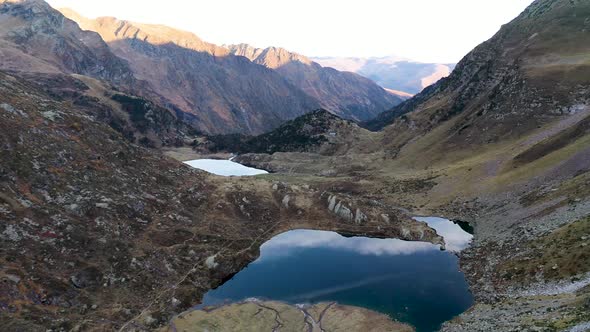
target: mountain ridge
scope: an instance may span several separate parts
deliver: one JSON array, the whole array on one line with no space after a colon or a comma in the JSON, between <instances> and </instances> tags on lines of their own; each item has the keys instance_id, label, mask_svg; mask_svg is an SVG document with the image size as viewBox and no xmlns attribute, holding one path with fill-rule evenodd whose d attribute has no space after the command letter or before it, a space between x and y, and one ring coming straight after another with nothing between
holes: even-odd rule
<instances>
[{"instance_id":1,"label":"mountain ridge","mask_svg":"<svg viewBox=\"0 0 590 332\"><path fill-rule=\"evenodd\" d=\"M380 87L376 83L357 74L337 71L330 68L325 68L303 55L289 51L280 47L257 48L247 44L225 45L225 47L233 54L245 57L256 63L275 70L289 81L320 101L322 107L342 117L359 121L377 116L382 108L388 104L399 104L403 99L399 96Z\"/></svg>"},{"instance_id":2,"label":"mountain ridge","mask_svg":"<svg viewBox=\"0 0 590 332\"><path fill-rule=\"evenodd\" d=\"M40 0L1 0L0 5L0 17L4 22L0 27L0 40L2 44L3 60L0 65L3 69L14 70L21 70L33 72L57 73L63 71L70 73L82 74L116 83L129 84L136 84L128 64L112 53L108 46L97 33L78 30L76 23L64 17L45 2Z\"/></svg>"},{"instance_id":3,"label":"mountain ridge","mask_svg":"<svg viewBox=\"0 0 590 332\"><path fill-rule=\"evenodd\" d=\"M172 28L164 25L158 24L140 23L127 20L122 20L115 17L98 17L94 19L86 18L70 8L63 7L56 9L65 16L78 23L84 30L91 31L98 33L103 39L107 43L127 38L135 38L155 44L162 44L173 43L180 47L198 51L206 52L216 56L224 56L230 54L224 48L204 41L194 33L187 31ZM112 29L112 25L117 25L117 29Z\"/></svg>"},{"instance_id":4,"label":"mountain ridge","mask_svg":"<svg viewBox=\"0 0 590 332\"><path fill-rule=\"evenodd\" d=\"M73 21L67 18L43 1L2 1L2 19L5 23L0 22L0 40L3 44L4 61L0 67L10 70L60 74L79 74L107 81L123 90L150 100L170 110L183 121L203 132L216 134L231 133L257 134L273 129L286 121L322 106L339 115L359 121L371 118L402 101L366 79L325 70L321 75L330 82L317 89L309 86L309 80L287 79L285 73L231 54L227 49L204 41L194 34L160 25L136 23L109 17L86 19L70 10L62 9ZM290 72L292 77L300 68L293 68ZM54 45L45 45L49 42L60 41ZM33 27L48 26L42 30Z\"/></svg>"},{"instance_id":5,"label":"mountain ridge","mask_svg":"<svg viewBox=\"0 0 590 332\"><path fill-rule=\"evenodd\" d=\"M174 29L160 25L142 24L110 17L93 19L86 19L70 10L64 10L64 13L80 21L81 29L95 31L106 40L115 54L128 62L137 78L148 83L161 98L161 102L182 111L187 116L186 120L205 133L230 133L234 132L259 133L273 128L286 120L303 114L319 105L316 100L286 81L272 70L235 57L228 53L226 49L203 41L193 33Z\"/></svg>"},{"instance_id":6,"label":"mountain ridge","mask_svg":"<svg viewBox=\"0 0 590 332\"><path fill-rule=\"evenodd\" d=\"M318 68L297 67L290 69L284 68L296 63L311 64L303 57L279 48L267 49L263 54L267 61L251 59L253 63L269 69L266 73L234 57L253 54L236 54L229 49L203 41L193 33L174 29L165 26L130 22L109 17L87 19L69 9L62 9L63 14L77 21L83 29L98 32L107 42L116 54L128 62L139 79L149 82L165 101L175 105L185 112L197 117L194 123L203 122L206 127L199 127L202 131L212 133L227 133L227 123L243 123L233 132L258 133L271 129L285 121L322 106L339 115L361 121L372 118L402 100L386 92L369 80L359 77L334 71L317 74ZM254 89L253 85L268 85L263 89L282 96L293 95L282 101L286 97L272 99L268 93L263 94ZM162 82L161 77L179 76L179 72L184 72L178 80L193 87L177 86L168 79ZM317 85L302 77L301 71L330 83ZM277 55L291 59L280 66L273 62ZM208 77L210 82L189 72L203 69L202 76ZM195 83L205 92L199 93ZM214 69L204 68L201 64L206 64ZM249 78L238 74L248 72ZM239 100L234 94L245 95ZM275 72L285 81L281 83ZM228 78L219 75L225 71ZM153 68L158 68L159 73L154 73ZM196 52L189 56L190 51Z\"/></svg>"},{"instance_id":7,"label":"mountain ridge","mask_svg":"<svg viewBox=\"0 0 590 332\"><path fill-rule=\"evenodd\" d=\"M541 1L537 0L509 24L503 26L497 34L477 47L463 58L450 76L429 87L412 99L395 107L367 124L372 129L387 128L390 133L404 131L409 121L413 121L412 128L421 128L422 132L453 118L458 122L448 131L454 141L465 140L465 135L479 142L486 140L495 142L503 135L519 135L569 113L568 109L574 105L588 103L588 97L583 88L587 81L584 75L590 69L589 62L572 54L584 54L590 50L585 44L570 43L583 33L584 20L572 15L572 7L582 10L589 10L575 1L570 7L558 1ZM567 22L572 20L577 23L556 27L557 22ZM412 113L411 119L400 120L401 115ZM538 30L539 20L546 25L543 30ZM502 121L496 114L502 112ZM564 46L555 49L554 44ZM553 16L555 23L548 18ZM512 123L519 123L513 128Z\"/></svg>"}]
</instances>

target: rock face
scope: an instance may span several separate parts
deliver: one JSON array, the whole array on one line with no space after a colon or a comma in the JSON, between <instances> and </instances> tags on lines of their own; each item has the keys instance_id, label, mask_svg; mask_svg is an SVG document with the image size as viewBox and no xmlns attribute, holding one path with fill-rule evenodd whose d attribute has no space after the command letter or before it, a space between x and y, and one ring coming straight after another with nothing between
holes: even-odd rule
<instances>
[{"instance_id":1,"label":"rock face","mask_svg":"<svg viewBox=\"0 0 590 332\"><path fill-rule=\"evenodd\" d=\"M341 200L335 195L330 195L328 198L328 209L336 215L340 217L349 222L353 222L357 224L360 224L364 222L368 219L367 215L358 208L357 207L354 213L353 213L352 209L348 207L346 202Z\"/></svg>"},{"instance_id":2,"label":"rock face","mask_svg":"<svg viewBox=\"0 0 590 332\"><path fill-rule=\"evenodd\" d=\"M353 58L331 57L311 58L315 61L325 67L330 67L342 71L346 71L353 72L368 78L374 81L382 87L396 91L404 92L412 95L420 92L425 88L433 84L440 79L449 75L455 66L455 64L422 63L391 56L393 57L367 58Z\"/></svg>"},{"instance_id":3,"label":"rock face","mask_svg":"<svg viewBox=\"0 0 590 332\"><path fill-rule=\"evenodd\" d=\"M10 70L47 73L58 73L62 72L86 75L116 83L130 85L134 83L133 74L126 62L114 55L108 45L94 32L82 31L76 23L66 18L59 12L55 10L42 0L0 0L0 47L1 57L0 68Z\"/></svg>"},{"instance_id":4,"label":"rock face","mask_svg":"<svg viewBox=\"0 0 590 332\"><path fill-rule=\"evenodd\" d=\"M253 47L247 44L226 45L232 54L243 56L258 64L274 69L290 82L318 100L322 107L344 118L362 121L375 117L390 105L395 105L401 103L402 99L378 86L375 82L354 73L338 71L332 68L324 67L308 58L302 55L288 51L282 48L270 47L263 49Z\"/></svg>"}]
</instances>

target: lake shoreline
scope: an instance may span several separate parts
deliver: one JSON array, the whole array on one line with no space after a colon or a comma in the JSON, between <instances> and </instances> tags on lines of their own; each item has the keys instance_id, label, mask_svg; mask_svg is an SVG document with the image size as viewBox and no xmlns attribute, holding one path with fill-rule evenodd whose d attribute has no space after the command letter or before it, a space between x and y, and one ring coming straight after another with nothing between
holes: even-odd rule
<instances>
[{"instance_id":1,"label":"lake shoreline","mask_svg":"<svg viewBox=\"0 0 590 332\"><path fill-rule=\"evenodd\" d=\"M333 302L385 315L398 322L405 314L399 309L404 307L414 313L402 320L406 324L417 323L418 331L428 331L469 308L473 300L459 299L469 293L464 277L459 270L456 254L468 242L461 238L449 236L448 245L455 250L440 252L438 245L417 241L404 241L396 239L373 239L355 236L347 238L334 232L303 230L293 230L278 235L261 245L259 256L222 285L204 294L202 302L188 311L200 310L210 312L225 307L254 301L279 302L298 307L316 303ZM433 302L422 295L407 303L396 298L413 298L413 290L409 292L404 290L408 286L395 286L416 282L422 283L421 291L432 292L435 298L455 299L419 310L423 303ZM424 316L438 307L448 308L439 313L440 318L425 325L411 316ZM441 279L451 283L452 278L461 278L463 287L452 286L448 292L440 292L435 285ZM444 221L462 233L461 228L445 218L422 218L434 223ZM366 270L362 274L347 276L343 266L348 266L353 270ZM386 269L374 269L358 266L359 260L371 266L391 266ZM373 300L369 297L353 294L376 293L382 294ZM400 307L382 306L389 301ZM437 275L436 281L426 276ZM451 306L449 301L461 301ZM341 261L340 268L333 264ZM411 266L422 266L416 270ZM322 251L321 247L332 248ZM470 240L472 236L468 235L464 237ZM296 276L293 281L289 276ZM289 289L286 294L282 289Z\"/></svg>"},{"instance_id":2,"label":"lake shoreline","mask_svg":"<svg viewBox=\"0 0 590 332\"><path fill-rule=\"evenodd\" d=\"M337 328L352 331L361 331L374 332L389 331L410 332L415 330L412 326L393 320L387 315L360 307L342 305L336 302L322 302L314 304L301 304L295 305L280 301L266 301L253 298L247 300L222 305L210 308L188 310L173 318L169 325L158 331L165 332L204 329L213 327L221 331L227 330L254 331L268 330L277 331L282 328L289 330L294 329L312 332L331 330Z\"/></svg>"}]
</instances>

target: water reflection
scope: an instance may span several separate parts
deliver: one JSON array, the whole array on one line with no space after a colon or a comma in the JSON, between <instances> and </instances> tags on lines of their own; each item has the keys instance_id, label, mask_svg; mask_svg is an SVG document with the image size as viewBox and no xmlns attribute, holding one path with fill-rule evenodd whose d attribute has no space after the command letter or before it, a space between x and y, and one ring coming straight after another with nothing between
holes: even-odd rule
<instances>
[{"instance_id":1,"label":"water reflection","mask_svg":"<svg viewBox=\"0 0 590 332\"><path fill-rule=\"evenodd\" d=\"M446 219L437 217L415 217L414 219L419 221L426 222L431 227L436 230L436 232L444 238L446 245L446 249L454 252L458 252L468 247L473 238L473 235L466 232L458 225Z\"/></svg>"},{"instance_id":2,"label":"water reflection","mask_svg":"<svg viewBox=\"0 0 590 332\"><path fill-rule=\"evenodd\" d=\"M351 251L364 255L408 255L420 252L439 249L438 245L434 245L426 242L406 241L395 239L375 239L359 237L344 237L334 232L305 230L295 230L278 235L261 246L261 257L257 262L267 259L271 259L296 253L295 248L327 248ZM435 217L415 217L416 220L425 222L444 238L447 251L458 252L468 247L474 236L466 232L458 225L453 223L446 219Z\"/></svg>"},{"instance_id":3,"label":"water reflection","mask_svg":"<svg viewBox=\"0 0 590 332\"><path fill-rule=\"evenodd\" d=\"M426 242L416 242L404 241L396 239L375 239L359 237L344 237L336 232L304 230L295 230L280 234L275 237L261 246L261 258L255 262L260 262L267 259L285 256L297 253L297 248L325 248L343 250L349 251L364 255L406 255L433 250L439 250L438 245L434 245Z\"/></svg>"},{"instance_id":4,"label":"water reflection","mask_svg":"<svg viewBox=\"0 0 590 332\"><path fill-rule=\"evenodd\" d=\"M201 159L187 161L184 163L190 166L196 168L218 175L225 176L249 176L263 174L268 174L268 172L266 171L254 168L248 167L230 160Z\"/></svg>"},{"instance_id":5,"label":"water reflection","mask_svg":"<svg viewBox=\"0 0 590 332\"><path fill-rule=\"evenodd\" d=\"M261 257L220 287L205 294L202 305L216 305L243 300L252 297L296 303L314 303L326 301L336 301L343 304L359 306L385 313L396 319L413 324L418 331L434 331L445 321L450 319L469 307L473 301L465 279L459 269L456 255L438 250L438 246L429 243L404 241L393 239L374 239L358 237L345 237L333 232L302 230L294 230L276 236L261 246ZM448 247L458 250L466 245L472 237L465 235L459 235L454 228L437 219L429 219L428 223L447 239Z\"/></svg>"}]
</instances>

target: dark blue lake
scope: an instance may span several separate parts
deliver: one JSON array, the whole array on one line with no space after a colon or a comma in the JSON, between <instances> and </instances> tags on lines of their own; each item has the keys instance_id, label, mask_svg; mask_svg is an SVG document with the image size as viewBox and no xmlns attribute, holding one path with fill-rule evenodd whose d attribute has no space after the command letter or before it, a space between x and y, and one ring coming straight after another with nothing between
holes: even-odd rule
<instances>
[{"instance_id":1,"label":"dark blue lake","mask_svg":"<svg viewBox=\"0 0 590 332\"><path fill-rule=\"evenodd\" d=\"M463 312L472 304L473 300L464 277L458 266L458 259L452 252L440 251L438 246L422 242L411 242L392 239L373 239L358 237L347 238L333 232L295 230L278 235L261 247L261 256L220 287L205 294L203 305L217 305L253 297L264 299L279 300L291 303L313 303L325 301L336 301L342 304L358 306L385 313L397 320L411 324L419 331L435 331L444 322ZM466 247L471 237L452 222L437 218L428 222L447 240L447 248L456 251Z\"/></svg>"}]
</instances>

